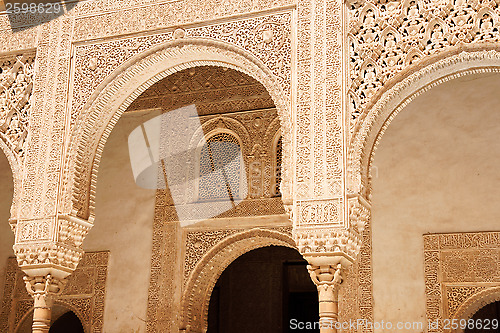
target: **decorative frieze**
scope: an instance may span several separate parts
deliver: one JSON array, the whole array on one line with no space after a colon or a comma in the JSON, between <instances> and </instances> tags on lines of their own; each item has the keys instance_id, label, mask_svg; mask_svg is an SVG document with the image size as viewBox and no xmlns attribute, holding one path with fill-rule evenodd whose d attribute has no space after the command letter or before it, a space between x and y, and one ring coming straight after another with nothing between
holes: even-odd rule
<instances>
[{"instance_id":1,"label":"decorative frieze","mask_svg":"<svg viewBox=\"0 0 500 333\"><path fill-rule=\"evenodd\" d=\"M118 4L108 0L100 0L89 2L79 2L73 11L75 16L75 39L80 40L96 39L111 36L128 34L177 26L182 26L186 24L218 20L233 16L241 16L259 12L287 8L295 3L291 0L255 1L250 0L234 1L228 0L218 1L212 0L208 1L200 0L173 0L153 1L149 0L137 1L123 1Z\"/></svg>"},{"instance_id":2,"label":"decorative frieze","mask_svg":"<svg viewBox=\"0 0 500 333\"><path fill-rule=\"evenodd\" d=\"M226 42L243 48L258 57L273 73L279 79L285 93L290 94L291 77L291 13L277 14L200 27L186 28L182 38L204 38ZM74 89L73 94L72 118L76 119L84 104L95 90L113 71L136 55L151 49L158 45L174 40L173 31L168 31L160 34L133 37L88 45L84 44L76 47L75 51L75 72L74 83L80 89ZM262 40L264 31L272 31L275 38L267 43Z\"/></svg>"}]
</instances>

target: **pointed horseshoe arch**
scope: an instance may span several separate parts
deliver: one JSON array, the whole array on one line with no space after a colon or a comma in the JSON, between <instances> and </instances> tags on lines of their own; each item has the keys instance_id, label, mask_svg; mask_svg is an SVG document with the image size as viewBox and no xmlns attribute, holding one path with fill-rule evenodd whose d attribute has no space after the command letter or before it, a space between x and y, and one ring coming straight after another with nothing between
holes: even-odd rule
<instances>
[{"instance_id":1,"label":"pointed horseshoe arch","mask_svg":"<svg viewBox=\"0 0 500 333\"><path fill-rule=\"evenodd\" d=\"M264 229L253 229L236 234L223 240L209 251L196 266L187 281L181 304L181 330L183 329L187 332L206 332L209 303L213 289L223 271L235 260L242 255L250 251L260 248L270 246L279 246L295 248L295 243L291 237L284 233L276 231Z\"/></svg>"},{"instance_id":2,"label":"pointed horseshoe arch","mask_svg":"<svg viewBox=\"0 0 500 333\"><path fill-rule=\"evenodd\" d=\"M347 171L349 192L359 193L369 199L371 194L370 167L378 144L384 133L396 115L417 97L436 86L448 81L471 74L490 73L500 73L500 52L495 50L482 50L443 55L433 62L409 75L405 71L398 76L399 81L384 91L363 116L354 133L348 148L348 158Z\"/></svg>"},{"instance_id":3,"label":"pointed horseshoe arch","mask_svg":"<svg viewBox=\"0 0 500 333\"><path fill-rule=\"evenodd\" d=\"M451 319L459 321L463 319L467 320L471 318L478 311L483 307L489 304L500 300L500 286L489 288L477 293L470 297L458 308L456 312ZM457 333L463 333L465 329L458 328Z\"/></svg>"},{"instance_id":4,"label":"pointed horseshoe arch","mask_svg":"<svg viewBox=\"0 0 500 333\"><path fill-rule=\"evenodd\" d=\"M70 173L69 184L66 193L73 196L67 200L71 202L71 214L93 222L94 215L97 172L103 149L108 137L121 115L138 96L153 84L174 73L189 68L208 65L225 67L243 72L257 80L266 88L273 100L280 118L287 151L291 151L291 129L290 102L275 77L263 62L247 51L227 43L200 38L182 38L161 44L136 56L122 65L100 85L85 105L71 136L67 165ZM284 184L284 197L290 197L290 176ZM292 168L285 166L285 171ZM287 159L291 164L291 157Z\"/></svg>"}]
</instances>

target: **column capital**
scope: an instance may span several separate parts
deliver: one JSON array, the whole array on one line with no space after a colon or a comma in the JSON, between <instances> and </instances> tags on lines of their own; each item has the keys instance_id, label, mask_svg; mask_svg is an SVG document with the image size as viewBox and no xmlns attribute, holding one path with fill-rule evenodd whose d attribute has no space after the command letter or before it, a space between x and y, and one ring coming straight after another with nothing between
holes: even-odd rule
<instances>
[{"instance_id":1,"label":"column capital","mask_svg":"<svg viewBox=\"0 0 500 333\"><path fill-rule=\"evenodd\" d=\"M321 333L334 333L338 332L338 295L340 286L343 281L343 272L344 268L341 262L333 265L320 265L322 266L308 265L307 268L311 278L317 287L318 293L319 307L320 325Z\"/></svg>"},{"instance_id":2,"label":"column capital","mask_svg":"<svg viewBox=\"0 0 500 333\"><path fill-rule=\"evenodd\" d=\"M345 268L340 262L332 265L324 265L318 266L312 265L308 265L307 268L311 278L314 284L319 287L326 286L332 286L336 288L340 286L343 281L343 271Z\"/></svg>"},{"instance_id":3,"label":"column capital","mask_svg":"<svg viewBox=\"0 0 500 333\"><path fill-rule=\"evenodd\" d=\"M57 278L48 273L46 276L25 276L24 280L27 292L33 297L34 301L33 321L32 330L33 333L48 333L50 328L51 316L51 310L54 300L61 295L67 283L67 280Z\"/></svg>"},{"instance_id":4,"label":"column capital","mask_svg":"<svg viewBox=\"0 0 500 333\"><path fill-rule=\"evenodd\" d=\"M24 276L24 280L27 291L35 300L36 303L38 300L38 307L43 308L49 308L52 306L54 299L61 295L67 283L67 280L54 277L50 274L49 274L45 276L38 276L34 277L28 276Z\"/></svg>"}]
</instances>

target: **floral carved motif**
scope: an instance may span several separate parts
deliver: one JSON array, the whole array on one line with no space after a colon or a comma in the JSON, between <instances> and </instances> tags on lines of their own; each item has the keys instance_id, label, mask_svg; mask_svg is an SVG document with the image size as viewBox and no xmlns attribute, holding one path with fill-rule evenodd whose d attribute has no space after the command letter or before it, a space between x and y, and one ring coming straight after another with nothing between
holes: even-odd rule
<instances>
[{"instance_id":1,"label":"floral carved motif","mask_svg":"<svg viewBox=\"0 0 500 333\"><path fill-rule=\"evenodd\" d=\"M16 226L17 231L16 234L16 244L26 242L33 241L37 241L50 240L51 235L50 231L52 220L49 219L40 221L39 220L19 222Z\"/></svg>"},{"instance_id":2,"label":"floral carved motif","mask_svg":"<svg viewBox=\"0 0 500 333\"><path fill-rule=\"evenodd\" d=\"M269 67L283 85L284 91L288 93L290 88L291 48L291 13L283 13L238 21L212 25L203 27L189 28L183 33L183 38L208 38L226 42L244 48L256 56ZM83 106L97 87L116 69L134 56L152 48L157 45L173 40L174 36L172 30L164 33L155 35L135 37L96 44L78 46L75 51L76 65L74 83L79 88L74 90L73 103L73 119L75 119ZM265 32L271 32L274 37L269 40L264 38Z\"/></svg>"},{"instance_id":3,"label":"floral carved motif","mask_svg":"<svg viewBox=\"0 0 500 333\"><path fill-rule=\"evenodd\" d=\"M91 175L97 172L97 168L105 141L120 114L149 86L167 76L183 69L206 65L223 66L242 71L256 79L267 89L275 104L284 130L283 146L285 150L291 150L291 122L287 97L290 91L285 91L279 82L289 82L289 72L273 73L262 60L240 46L237 40L233 43L223 42L215 35L210 38L188 38L189 28L179 38L172 40L173 33L169 32L159 35L129 38L122 41L115 41L77 47L75 52L75 92L72 109L72 119L78 124L73 130L71 147L68 156L69 169L75 171L75 179L64 186L73 187L64 192L73 196L64 201L73 204L72 209L78 217L93 219L95 180ZM249 19L249 25L262 23L263 28L270 29L266 24L270 24L277 37L283 35L289 36L291 27L283 25L278 28L273 15ZM283 192L290 196L291 182L290 167L284 167ZM130 79L140 74L151 75L148 81L136 86L138 81ZM270 38L267 33L257 38L279 44L280 38ZM291 52L290 43L285 43L279 53L287 54ZM124 92L119 97L128 96L124 102L118 102L116 94L117 90ZM291 13L276 14L285 21L291 20ZM285 154L284 165L291 164L291 154ZM122 66L120 70L112 71L128 60L132 63ZM111 83L94 88L105 79ZM107 55L118 61L107 63ZM116 108L111 106L110 102L119 103ZM241 28L247 24L246 20L241 22ZM157 42L164 37L165 43ZM222 24L219 31L224 31ZM86 111L80 114L81 109ZM142 56L137 55L142 51Z\"/></svg>"},{"instance_id":4,"label":"floral carved motif","mask_svg":"<svg viewBox=\"0 0 500 333\"><path fill-rule=\"evenodd\" d=\"M432 322L439 321L440 327L431 328L430 332L443 332L442 320L455 318L462 319L464 313L469 310L462 307L478 295L486 291L496 289L500 286L500 232L480 232L478 233L439 234L424 235L424 253L425 275L426 307L427 321ZM500 298L500 293L497 292L497 298Z\"/></svg>"},{"instance_id":5,"label":"floral carved motif","mask_svg":"<svg viewBox=\"0 0 500 333\"><path fill-rule=\"evenodd\" d=\"M490 45L499 41L498 23L500 10L496 1L436 0L408 0L399 2L393 1L365 1L361 7L354 3L350 10L348 43L349 51L349 60L351 128L352 132L358 119L378 96L379 91L397 78L398 74L410 67L417 68L426 60L442 53L461 48L466 44L479 44Z\"/></svg>"},{"instance_id":6,"label":"floral carved motif","mask_svg":"<svg viewBox=\"0 0 500 333\"><path fill-rule=\"evenodd\" d=\"M24 54L0 59L0 136L18 161L24 156L24 145L28 132L28 124L31 106L30 99L33 87L33 82L34 64L35 58L34 54Z\"/></svg>"}]
</instances>

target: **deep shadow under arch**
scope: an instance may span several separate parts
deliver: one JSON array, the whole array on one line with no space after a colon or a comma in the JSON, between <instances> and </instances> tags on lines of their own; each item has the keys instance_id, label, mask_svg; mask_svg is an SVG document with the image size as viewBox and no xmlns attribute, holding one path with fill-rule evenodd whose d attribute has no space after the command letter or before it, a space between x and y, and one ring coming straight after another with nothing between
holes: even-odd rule
<instances>
[{"instance_id":1,"label":"deep shadow under arch","mask_svg":"<svg viewBox=\"0 0 500 333\"><path fill-rule=\"evenodd\" d=\"M64 314L57 319L51 326L49 332L50 333L85 333L83 326L81 322L74 312L70 311Z\"/></svg>"},{"instance_id":2,"label":"deep shadow under arch","mask_svg":"<svg viewBox=\"0 0 500 333\"><path fill-rule=\"evenodd\" d=\"M250 251L244 254L231 263L224 271L213 289L210 302L208 317L208 328L207 333L230 333L234 332L245 333L259 332L263 333L286 332L295 332L301 323L314 323L319 321L317 310L318 301L316 288L308 275L306 267L307 263L296 249L279 246L269 246ZM320 332L313 329L301 329L300 332Z\"/></svg>"}]
</instances>

